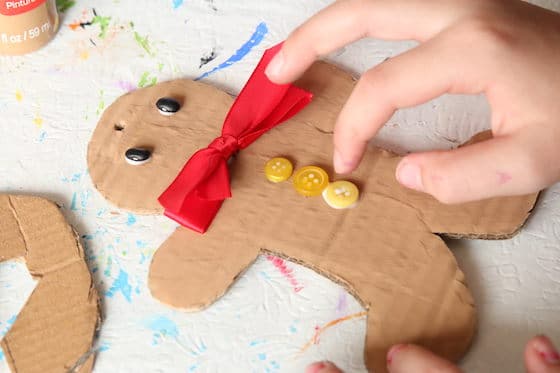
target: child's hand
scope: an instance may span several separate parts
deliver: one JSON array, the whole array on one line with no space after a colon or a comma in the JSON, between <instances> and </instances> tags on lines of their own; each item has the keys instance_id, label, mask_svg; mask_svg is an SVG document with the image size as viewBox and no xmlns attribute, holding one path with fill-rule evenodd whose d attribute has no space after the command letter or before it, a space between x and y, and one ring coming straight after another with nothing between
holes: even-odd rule
<instances>
[{"instance_id":1,"label":"child's hand","mask_svg":"<svg viewBox=\"0 0 560 373\"><path fill-rule=\"evenodd\" d=\"M367 36L388 39L414 39L420 41L420 45L371 69L363 75L342 111L335 128L334 141L335 150L334 163L337 172L346 173L356 169L368 142L397 109L420 104L445 93L485 93L492 108L492 124L494 139L456 150L413 154L403 159L397 169L397 178L405 186L430 193L442 202L454 203L496 196L525 194L537 191L560 180L560 15L518 0L340 0L320 12L293 32L267 70L268 77L279 84L295 80L315 59L351 42Z\"/></svg>"},{"instance_id":2,"label":"child's hand","mask_svg":"<svg viewBox=\"0 0 560 373\"><path fill-rule=\"evenodd\" d=\"M462 371L458 367L449 362L438 357L432 353L420 347L413 345L396 345L387 353L387 367L389 373L426 373L430 372L449 373L459 373ZM549 339L543 336L532 338L528 343L525 350L525 365L528 373L560 373L560 356ZM306 369L306 373L343 373L336 366L328 362L314 363Z\"/></svg>"}]
</instances>

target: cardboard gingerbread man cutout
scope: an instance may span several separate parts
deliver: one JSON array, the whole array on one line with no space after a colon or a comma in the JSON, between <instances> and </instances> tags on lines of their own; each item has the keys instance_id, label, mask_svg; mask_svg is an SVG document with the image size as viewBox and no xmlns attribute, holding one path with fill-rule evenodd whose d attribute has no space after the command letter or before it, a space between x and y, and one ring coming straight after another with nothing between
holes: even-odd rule
<instances>
[{"instance_id":1,"label":"cardboard gingerbread man cutout","mask_svg":"<svg viewBox=\"0 0 560 373\"><path fill-rule=\"evenodd\" d=\"M352 209L336 210L329 207L321 197L306 198L297 194L290 181L276 184L266 180L263 169L265 164L272 157L283 156L292 161L295 169L314 164L325 169L331 177L335 175L331 167L333 124L356 81L347 73L327 63L318 62L295 84L314 94L313 102L291 119L266 133L253 144L240 152L230 166L232 197L225 201L208 231L204 235L179 226L155 254L150 267L149 286L154 297L171 306L187 310L203 309L224 294L240 274L262 253L272 253L309 267L346 287L367 308L366 366L377 372L385 371L385 354L392 344L404 342L419 343L452 360L458 360L467 350L475 330L475 309L472 297L454 257L438 234L474 238L508 238L523 225L535 203L536 195L497 199L452 206L444 205L427 195L408 190L399 185L394 176L399 157L379 149L368 149L360 166L348 179L360 187L361 196L358 205ZM88 150L88 165L93 182L102 195L119 207L139 213L160 214L163 210L157 200L193 153L205 147L219 135L224 118L233 101L231 96L209 85L188 80L174 80L130 93L118 99L106 110L94 132ZM161 98L173 98L180 107L173 115L163 115L156 104ZM125 155L131 149L150 154L150 161L131 164L125 160Z\"/></svg>"},{"instance_id":2,"label":"cardboard gingerbread man cutout","mask_svg":"<svg viewBox=\"0 0 560 373\"><path fill-rule=\"evenodd\" d=\"M83 250L75 233L65 220L59 209L54 203L38 197L28 196L0 194L0 262L15 259L24 260L30 273L38 282L31 295L18 315L14 324L0 342L11 371L15 373L37 372L48 373L75 372L86 373L92 371L95 355L95 350L92 345L100 320L98 296L85 260Z\"/></svg>"}]
</instances>

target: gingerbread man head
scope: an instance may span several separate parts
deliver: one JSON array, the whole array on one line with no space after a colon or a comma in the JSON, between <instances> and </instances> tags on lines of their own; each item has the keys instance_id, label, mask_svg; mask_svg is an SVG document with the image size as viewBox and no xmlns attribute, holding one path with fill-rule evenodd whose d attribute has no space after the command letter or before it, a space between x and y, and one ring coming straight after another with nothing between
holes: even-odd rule
<instances>
[{"instance_id":1,"label":"gingerbread man head","mask_svg":"<svg viewBox=\"0 0 560 373\"><path fill-rule=\"evenodd\" d=\"M207 233L201 234L179 227L157 251L151 263L149 285L153 295L166 304L183 309L200 309L209 305L226 292L234 280L263 252L279 255L311 268L345 286L368 310L366 348L366 363L369 369L379 372L385 371L385 354L392 344L406 342L419 343L452 360L460 358L468 347L475 330L475 310L472 297L454 257L438 234L474 238L508 238L523 225L536 200L536 195L497 199L459 205L444 205L429 196L405 189L397 183L394 173L399 157L379 149L368 149L360 167L348 178L360 188L360 201L353 209L333 210L319 197L306 198L297 194L290 181L276 184L265 179L264 165L271 158L281 156L291 159L295 169L310 165L322 166L331 177L335 176L331 166L332 134L335 119L356 82L350 75L327 63L318 62L295 84L315 94L313 102L293 118L265 134L249 147L241 151L230 165L231 183L233 197L225 201ZM192 154L207 145L219 135L223 120L234 98L209 85L188 80L175 80L130 93L118 99L104 113L92 137L88 151L89 172L96 187L109 201L122 208L140 213L157 214L163 211L157 200ZM161 98L174 98L167 102Z\"/></svg>"}]
</instances>

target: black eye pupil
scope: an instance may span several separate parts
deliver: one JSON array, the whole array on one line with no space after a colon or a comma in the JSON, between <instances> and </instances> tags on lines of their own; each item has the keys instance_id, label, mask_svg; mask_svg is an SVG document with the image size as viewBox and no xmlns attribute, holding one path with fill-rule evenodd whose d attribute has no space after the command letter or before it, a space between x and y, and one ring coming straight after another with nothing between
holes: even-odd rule
<instances>
[{"instance_id":1,"label":"black eye pupil","mask_svg":"<svg viewBox=\"0 0 560 373\"><path fill-rule=\"evenodd\" d=\"M125 156L128 161L135 162L142 162L146 161L151 157L151 153L149 150L136 148L133 148L129 149L125 152Z\"/></svg>"},{"instance_id":2,"label":"black eye pupil","mask_svg":"<svg viewBox=\"0 0 560 373\"><path fill-rule=\"evenodd\" d=\"M180 109L180 103L176 100L172 98L168 97L164 97L159 99L156 103L156 106L162 115L170 115L179 111Z\"/></svg>"}]
</instances>

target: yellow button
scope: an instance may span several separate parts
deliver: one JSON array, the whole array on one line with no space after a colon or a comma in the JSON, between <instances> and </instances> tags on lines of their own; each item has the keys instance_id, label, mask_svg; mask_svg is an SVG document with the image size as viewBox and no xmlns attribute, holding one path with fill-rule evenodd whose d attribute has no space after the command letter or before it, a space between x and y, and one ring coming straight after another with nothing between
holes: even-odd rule
<instances>
[{"instance_id":1,"label":"yellow button","mask_svg":"<svg viewBox=\"0 0 560 373\"><path fill-rule=\"evenodd\" d=\"M306 166L296 171L293 180L294 186L297 192L305 196L319 196L328 185L329 181L327 173L319 167L313 166Z\"/></svg>"},{"instance_id":2,"label":"yellow button","mask_svg":"<svg viewBox=\"0 0 560 373\"><path fill-rule=\"evenodd\" d=\"M281 182L286 180L292 175L293 169L292 163L286 158L276 157L278 158L273 158L268 161L265 166L265 174L268 180L275 183Z\"/></svg>"},{"instance_id":3,"label":"yellow button","mask_svg":"<svg viewBox=\"0 0 560 373\"><path fill-rule=\"evenodd\" d=\"M356 185L348 181L337 181L329 184L327 188L322 192L322 195L327 204L331 207L337 209L343 209L350 208L355 206L358 200L359 196L359 191Z\"/></svg>"}]
</instances>

